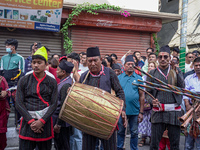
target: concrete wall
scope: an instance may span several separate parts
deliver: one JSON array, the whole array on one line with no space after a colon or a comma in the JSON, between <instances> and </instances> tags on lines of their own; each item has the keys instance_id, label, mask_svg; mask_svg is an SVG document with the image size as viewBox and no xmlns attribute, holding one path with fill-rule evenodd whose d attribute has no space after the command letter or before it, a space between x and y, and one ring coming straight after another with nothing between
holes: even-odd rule
<instances>
[{"instance_id":1,"label":"concrete wall","mask_svg":"<svg viewBox=\"0 0 200 150\"><path fill-rule=\"evenodd\" d=\"M92 4L101 4L106 3L111 5L120 6L122 8L133 9L140 10L153 11L158 12L158 1L160 0L75 0L77 1L71 0L64 0L64 3L74 3L81 4L87 2L91 3Z\"/></svg>"},{"instance_id":2,"label":"concrete wall","mask_svg":"<svg viewBox=\"0 0 200 150\"><path fill-rule=\"evenodd\" d=\"M156 35L158 35L159 45L161 46L169 44L172 39L176 33L178 29L178 21L174 22L168 23L167 24L163 24L161 31ZM173 0L169 2L166 1L168 0L161 0L161 8L160 12L176 13L177 15L179 12L179 0Z\"/></svg>"},{"instance_id":3,"label":"concrete wall","mask_svg":"<svg viewBox=\"0 0 200 150\"><path fill-rule=\"evenodd\" d=\"M199 50L200 52L200 13L199 8L200 4L200 0L194 0L192 1L188 1L188 8L187 27L187 41L186 46L187 44L186 50L188 51ZM167 23L169 24L164 24L160 32L158 33L159 43L161 46L167 44L169 44L170 47L176 46L180 47L180 35L181 25L181 21L177 21L179 22ZM168 0L161 0L162 4L161 12L166 12L177 13L181 14L182 8L182 1L180 0L172 0L172 1L168 3L166 1Z\"/></svg>"}]
</instances>

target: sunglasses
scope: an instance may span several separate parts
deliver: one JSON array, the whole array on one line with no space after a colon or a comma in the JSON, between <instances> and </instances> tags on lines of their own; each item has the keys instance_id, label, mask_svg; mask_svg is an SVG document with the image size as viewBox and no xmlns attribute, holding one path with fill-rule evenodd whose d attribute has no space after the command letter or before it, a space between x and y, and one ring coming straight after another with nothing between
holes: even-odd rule
<instances>
[{"instance_id":1,"label":"sunglasses","mask_svg":"<svg viewBox=\"0 0 200 150\"><path fill-rule=\"evenodd\" d=\"M194 57L190 57L188 58L192 58Z\"/></svg>"},{"instance_id":2,"label":"sunglasses","mask_svg":"<svg viewBox=\"0 0 200 150\"><path fill-rule=\"evenodd\" d=\"M159 58L157 59L161 59L160 60L164 57L164 59L168 59L169 56L165 55L163 56L161 55L157 57Z\"/></svg>"}]
</instances>

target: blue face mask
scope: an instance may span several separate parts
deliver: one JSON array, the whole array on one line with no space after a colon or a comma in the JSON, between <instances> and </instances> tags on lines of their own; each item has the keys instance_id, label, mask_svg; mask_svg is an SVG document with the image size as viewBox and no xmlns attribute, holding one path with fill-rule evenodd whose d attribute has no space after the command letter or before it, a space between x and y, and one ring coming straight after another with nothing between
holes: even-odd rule
<instances>
[{"instance_id":1,"label":"blue face mask","mask_svg":"<svg viewBox=\"0 0 200 150\"><path fill-rule=\"evenodd\" d=\"M12 53L12 52L11 48L6 48L6 52L11 53Z\"/></svg>"}]
</instances>

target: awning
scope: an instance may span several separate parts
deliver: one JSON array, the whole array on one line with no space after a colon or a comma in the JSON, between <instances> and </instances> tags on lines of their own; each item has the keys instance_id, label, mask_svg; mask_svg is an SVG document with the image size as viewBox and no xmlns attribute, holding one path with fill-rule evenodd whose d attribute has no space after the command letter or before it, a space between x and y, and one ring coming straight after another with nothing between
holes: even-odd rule
<instances>
[{"instance_id":1,"label":"awning","mask_svg":"<svg viewBox=\"0 0 200 150\"><path fill-rule=\"evenodd\" d=\"M141 10L125 9L122 8L122 10L127 11L129 12L131 16L141 17L150 18L160 19L162 20L162 24L163 24L176 21L181 20L181 15L177 14L170 13L158 12L149 11ZM73 3L69 3L65 2L64 1L63 8L71 9L77 5ZM120 12L112 10L99 10L101 11L96 11L98 12L114 14L121 14Z\"/></svg>"}]
</instances>

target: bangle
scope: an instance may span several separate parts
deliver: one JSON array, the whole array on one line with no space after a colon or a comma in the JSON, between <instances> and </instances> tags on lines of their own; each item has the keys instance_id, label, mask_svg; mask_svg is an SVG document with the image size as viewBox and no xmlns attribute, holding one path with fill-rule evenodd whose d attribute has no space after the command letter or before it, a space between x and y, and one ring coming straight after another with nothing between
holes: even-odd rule
<instances>
[{"instance_id":1,"label":"bangle","mask_svg":"<svg viewBox=\"0 0 200 150\"><path fill-rule=\"evenodd\" d=\"M145 113L142 112L138 112L143 115Z\"/></svg>"}]
</instances>

